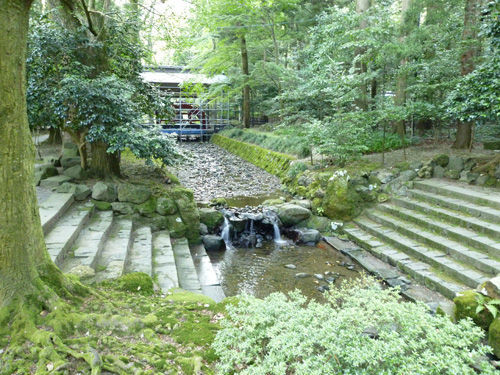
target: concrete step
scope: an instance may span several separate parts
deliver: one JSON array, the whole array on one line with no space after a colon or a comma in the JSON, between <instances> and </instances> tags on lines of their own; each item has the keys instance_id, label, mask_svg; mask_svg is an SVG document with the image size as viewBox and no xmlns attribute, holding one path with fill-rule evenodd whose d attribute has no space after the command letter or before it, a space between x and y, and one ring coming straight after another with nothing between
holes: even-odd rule
<instances>
[{"instance_id":1,"label":"concrete step","mask_svg":"<svg viewBox=\"0 0 500 375\"><path fill-rule=\"evenodd\" d=\"M183 238L175 240L172 245L173 249L179 284L180 288L193 292L202 293L201 287L191 254L187 239Z\"/></svg>"},{"instance_id":2,"label":"concrete step","mask_svg":"<svg viewBox=\"0 0 500 375\"><path fill-rule=\"evenodd\" d=\"M353 224L348 224L343 229L346 234L354 241L361 245L367 250L380 259L398 268L409 275L413 278L427 287L440 293L447 298L452 299L460 292L469 289L465 286L448 279L435 270L429 265L414 259L408 255L392 246L385 244L364 230Z\"/></svg>"},{"instance_id":3,"label":"concrete step","mask_svg":"<svg viewBox=\"0 0 500 375\"><path fill-rule=\"evenodd\" d=\"M444 208L447 208L479 218L485 221L500 224L500 211L490 207L475 204L458 199L431 193L420 190L408 190L409 196L417 200L437 205Z\"/></svg>"},{"instance_id":4,"label":"concrete step","mask_svg":"<svg viewBox=\"0 0 500 375\"><path fill-rule=\"evenodd\" d=\"M462 184L452 182L448 180L432 179L414 182L414 188L436 194L444 195L449 197L456 198L478 205L487 206L495 209L500 210L500 192L495 190Z\"/></svg>"},{"instance_id":5,"label":"concrete step","mask_svg":"<svg viewBox=\"0 0 500 375\"><path fill-rule=\"evenodd\" d=\"M45 237L45 241L48 253L53 261L59 266L61 265L64 259L92 214L94 209L94 205L90 203L83 205L74 205L60 217L60 219Z\"/></svg>"},{"instance_id":6,"label":"concrete step","mask_svg":"<svg viewBox=\"0 0 500 375\"><path fill-rule=\"evenodd\" d=\"M151 227L141 227L134 232L134 238L125 267L125 273L139 272L143 272L151 276L152 276L152 249L153 251Z\"/></svg>"},{"instance_id":7,"label":"concrete step","mask_svg":"<svg viewBox=\"0 0 500 375\"><path fill-rule=\"evenodd\" d=\"M161 288L165 293L168 289L179 287L179 283L173 250L169 233L168 231L162 231L160 232L156 232L153 236L153 276Z\"/></svg>"},{"instance_id":8,"label":"concrete step","mask_svg":"<svg viewBox=\"0 0 500 375\"><path fill-rule=\"evenodd\" d=\"M390 204L382 204L377 206L377 210L385 212L420 226L437 234L445 236L454 239L470 246L481 252L485 252L494 258L500 259L500 238L496 240L479 234L474 231L458 226L449 224L438 220L434 217Z\"/></svg>"},{"instance_id":9,"label":"concrete step","mask_svg":"<svg viewBox=\"0 0 500 375\"><path fill-rule=\"evenodd\" d=\"M218 302L222 301L225 297L222 287L206 251L202 243L197 245L190 245L191 253L203 294Z\"/></svg>"},{"instance_id":10,"label":"concrete step","mask_svg":"<svg viewBox=\"0 0 500 375\"><path fill-rule=\"evenodd\" d=\"M114 221L107 240L96 264L96 272L95 281L100 282L107 279L118 278L123 274L125 264L132 242L132 236L133 224L131 220L127 219L118 219Z\"/></svg>"},{"instance_id":11,"label":"concrete step","mask_svg":"<svg viewBox=\"0 0 500 375\"><path fill-rule=\"evenodd\" d=\"M454 241L442 236L420 228L412 223L405 221L384 212L372 210L367 212L367 217L403 235L431 248L441 251L462 263L466 263L480 271L486 274L493 275L500 273L500 262L490 257L486 254L472 250L468 247L464 246L461 242Z\"/></svg>"},{"instance_id":12,"label":"concrete step","mask_svg":"<svg viewBox=\"0 0 500 375\"><path fill-rule=\"evenodd\" d=\"M61 268L64 272L68 272L73 268L80 265L87 266L95 269L98 258L102 251L109 234L113 220L113 215L112 211L96 211L76 240L68 257L62 263Z\"/></svg>"},{"instance_id":13,"label":"concrete step","mask_svg":"<svg viewBox=\"0 0 500 375\"><path fill-rule=\"evenodd\" d=\"M474 217L452 210L445 208L434 206L430 204L409 198L392 197L391 203L403 207L423 213L427 215L431 215L441 220L470 229L476 232L481 233L493 239L500 239L500 225L484 221L478 218Z\"/></svg>"},{"instance_id":14,"label":"concrete step","mask_svg":"<svg viewBox=\"0 0 500 375\"><path fill-rule=\"evenodd\" d=\"M453 278L459 283L474 288L479 284L487 280L488 277L477 271L455 261L445 254L407 237L403 236L384 225L392 223L386 220L382 217L371 213L367 213L368 219L363 218L355 220L356 224L367 232L412 257L430 265L433 267L442 271ZM394 229L398 229L397 225Z\"/></svg>"},{"instance_id":15,"label":"concrete step","mask_svg":"<svg viewBox=\"0 0 500 375\"><path fill-rule=\"evenodd\" d=\"M45 235L52 229L55 224L59 219L68 209L74 201L73 194L71 193L53 193L45 200L39 204L39 212L43 231Z\"/></svg>"}]
</instances>

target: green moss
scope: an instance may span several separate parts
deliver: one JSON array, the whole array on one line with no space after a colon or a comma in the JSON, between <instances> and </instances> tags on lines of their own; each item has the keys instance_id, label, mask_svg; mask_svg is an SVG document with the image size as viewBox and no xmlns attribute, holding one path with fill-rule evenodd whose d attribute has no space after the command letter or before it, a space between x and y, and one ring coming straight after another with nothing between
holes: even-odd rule
<instances>
[{"instance_id":1,"label":"green moss","mask_svg":"<svg viewBox=\"0 0 500 375\"><path fill-rule=\"evenodd\" d=\"M211 139L211 142L227 150L232 153L237 155L274 175L281 177L285 177L287 175L291 162L296 159L289 155L283 154L262 148L256 145L243 142L223 136L219 134L215 134Z\"/></svg>"},{"instance_id":2,"label":"green moss","mask_svg":"<svg viewBox=\"0 0 500 375\"><path fill-rule=\"evenodd\" d=\"M362 206L362 199L356 191L352 188L351 189L346 178L336 178L328 185L322 206L326 215L327 216L332 219L349 220L351 219L360 213Z\"/></svg>"},{"instance_id":3,"label":"green moss","mask_svg":"<svg viewBox=\"0 0 500 375\"><path fill-rule=\"evenodd\" d=\"M492 315L485 309L478 313L475 312L478 306L478 298L479 294L473 290L468 290L463 292L453 300L455 305L454 314L456 320L467 318L471 318L476 324L487 331L493 319ZM486 302L490 299L488 297L484 297Z\"/></svg>"},{"instance_id":4,"label":"green moss","mask_svg":"<svg viewBox=\"0 0 500 375\"><path fill-rule=\"evenodd\" d=\"M102 211L112 210L112 206L110 202L100 201L99 201L92 199L92 203L93 203L97 210Z\"/></svg>"},{"instance_id":5,"label":"green moss","mask_svg":"<svg viewBox=\"0 0 500 375\"><path fill-rule=\"evenodd\" d=\"M448 165L449 161L449 156L445 154L439 154L432 159L436 164L444 168L445 167Z\"/></svg>"},{"instance_id":6,"label":"green moss","mask_svg":"<svg viewBox=\"0 0 500 375\"><path fill-rule=\"evenodd\" d=\"M136 211L140 214L144 216L151 216L156 210L157 203L157 199L154 197L150 197L147 201L141 204L136 205Z\"/></svg>"},{"instance_id":7,"label":"green moss","mask_svg":"<svg viewBox=\"0 0 500 375\"><path fill-rule=\"evenodd\" d=\"M212 208L201 208L199 211L199 218L200 222L206 225L209 231L213 231L221 225L224 221L224 215L220 212Z\"/></svg>"},{"instance_id":8,"label":"green moss","mask_svg":"<svg viewBox=\"0 0 500 375\"><path fill-rule=\"evenodd\" d=\"M145 273L141 272L132 273L126 274L117 279L116 281L119 290L130 292L139 293L145 295L149 295L153 294L153 281L151 277Z\"/></svg>"},{"instance_id":9,"label":"green moss","mask_svg":"<svg viewBox=\"0 0 500 375\"><path fill-rule=\"evenodd\" d=\"M493 349L494 354L499 358L500 358L500 317L497 317L491 324L489 327L488 336L488 342L489 344Z\"/></svg>"},{"instance_id":10,"label":"green moss","mask_svg":"<svg viewBox=\"0 0 500 375\"><path fill-rule=\"evenodd\" d=\"M224 198L215 198L210 201L210 205L212 206L227 207L228 205L227 200Z\"/></svg>"}]
</instances>

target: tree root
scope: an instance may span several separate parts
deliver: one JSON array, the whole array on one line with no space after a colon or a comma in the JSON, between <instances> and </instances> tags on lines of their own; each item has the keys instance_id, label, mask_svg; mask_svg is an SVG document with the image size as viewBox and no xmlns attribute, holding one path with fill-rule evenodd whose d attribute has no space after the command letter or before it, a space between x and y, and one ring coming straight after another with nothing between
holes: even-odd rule
<instances>
[{"instance_id":1,"label":"tree root","mask_svg":"<svg viewBox=\"0 0 500 375\"><path fill-rule=\"evenodd\" d=\"M474 172L479 173L483 173L488 172L498 164L500 164L500 155L497 155L497 156L487 163L481 166L474 168Z\"/></svg>"}]
</instances>

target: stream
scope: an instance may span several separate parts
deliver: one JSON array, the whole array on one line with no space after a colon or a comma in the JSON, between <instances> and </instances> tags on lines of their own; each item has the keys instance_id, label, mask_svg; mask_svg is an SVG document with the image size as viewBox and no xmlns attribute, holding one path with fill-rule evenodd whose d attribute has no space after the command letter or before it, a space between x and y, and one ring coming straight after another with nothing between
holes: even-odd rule
<instances>
[{"instance_id":1,"label":"stream","mask_svg":"<svg viewBox=\"0 0 500 375\"><path fill-rule=\"evenodd\" d=\"M316 246L298 245L291 240L281 236L277 225L273 226L274 233L257 245L245 247L232 244L227 217L219 233L226 243L226 251L213 251L208 254L226 296L230 296L245 293L261 298L275 292L287 292L299 289L304 295L319 300L323 300L323 293L334 285L344 280L359 277L361 269L347 257L339 253L323 241ZM185 142L180 144L181 149L191 155L173 170L183 185L192 190L196 199L202 207L214 198L225 198L230 207L238 207L251 210L257 208L268 198L288 197L281 189L281 184L278 178L217 146L209 143ZM252 232L253 228L248 228L248 231Z\"/></svg>"}]
</instances>

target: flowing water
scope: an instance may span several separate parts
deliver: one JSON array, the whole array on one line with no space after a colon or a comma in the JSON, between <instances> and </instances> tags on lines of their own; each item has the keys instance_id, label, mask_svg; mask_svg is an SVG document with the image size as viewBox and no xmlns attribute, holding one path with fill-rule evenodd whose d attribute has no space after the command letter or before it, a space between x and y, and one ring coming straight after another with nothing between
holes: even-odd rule
<instances>
[{"instance_id":1,"label":"flowing water","mask_svg":"<svg viewBox=\"0 0 500 375\"><path fill-rule=\"evenodd\" d=\"M229 247L225 252L213 252L209 254L212 263L226 295L231 296L243 293L251 294L261 298L278 291L287 292L297 289L301 290L306 296L321 300L322 294L317 288L321 286L330 286L338 284L341 280L359 277L361 269L351 264L351 260L333 249L322 241L315 247L310 246L292 245L278 246L272 242L265 242L263 247L259 248L248 249ZM319 281L313 274L320 274L324 279ZM296 269L286 268L285 265L294 265ZM308 274L308 276L297 277L296 274Z\"/></svg>"}]
</instances>

